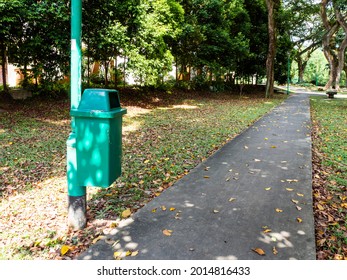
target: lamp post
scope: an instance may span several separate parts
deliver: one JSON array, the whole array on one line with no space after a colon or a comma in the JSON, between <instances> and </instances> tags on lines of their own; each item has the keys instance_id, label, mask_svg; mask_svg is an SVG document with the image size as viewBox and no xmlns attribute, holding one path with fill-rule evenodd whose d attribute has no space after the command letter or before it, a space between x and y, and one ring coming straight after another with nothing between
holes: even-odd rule
<instances>
[{"instance_id":1,"label":"lamp post","mask_svg":"<svg viewBox=\"0 0 347 280\"><path fill-rule=\"evenodd\" d=\"M288 56L287 67L287 95L289 95L290 85L290 70L291 66L290 59L290 52L288 52Z\"/></svg>"},{"instance_id":2,"label":"lamp post","mask_svg":"<svg viewBox=\"0 0 347 280\"><path fill-rule=\"evenodd\" d=\"M78 185L77 174L77 162L76 145L75 122L74 116L71 119L71 132L67 141L67 172L68 194L68 226L74 229L83 229L86 225L86 187ZM81 98L81 62L82 58L81 45L82 8L82 0L72 0L71 3L71 67L70 72L71 110L77 109Z\"/></svg>"}]
</instances>

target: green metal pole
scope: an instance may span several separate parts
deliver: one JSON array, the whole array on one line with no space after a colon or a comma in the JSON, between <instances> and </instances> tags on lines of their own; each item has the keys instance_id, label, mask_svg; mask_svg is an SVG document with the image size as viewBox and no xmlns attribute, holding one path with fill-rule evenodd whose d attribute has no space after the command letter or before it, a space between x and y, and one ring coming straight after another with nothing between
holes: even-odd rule
<instances>
[{"instance_id":1,"label":"green metal pole","mask_svg":"<svg viewBox=\"0 0 347 280\"><path fill-rule=\"evenodd\" d=\"M71 120L71 132L67 141L67 172L68 194L68 221L69 227L76 229L83 229L86 225L86 187L78 185L77 170L76 136L75 131L75 121L73 117ZM82 8L82 0L72 0L71 3L71 67L70 73L71 73L70 79L71 99L71 109L77 109L81 98L81 62L82 58L81 45Z\"/></svg>"},{"instance_id":2,"label":"green metal pole","mask_svg":"<svg viewBox=\"0 0 347 280\"><path fill-rule=\"evenodd\" d=\"M287 73L287 95L289 95L290 87L290 66L291 68L290 61L290 56L288 53L288 63L287 68L288 66Z\"/></svg>"}]
</instances>

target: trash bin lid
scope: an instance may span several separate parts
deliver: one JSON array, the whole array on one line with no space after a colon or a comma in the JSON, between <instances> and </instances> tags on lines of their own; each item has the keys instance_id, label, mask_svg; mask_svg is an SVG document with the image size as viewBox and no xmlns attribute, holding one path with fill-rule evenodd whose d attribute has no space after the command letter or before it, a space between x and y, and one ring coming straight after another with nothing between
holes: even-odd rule
<instances>
[{"instance_id":1,"label":"trash bin lid","mask_svg":"<svg viewBox=\"0 0 347 280\"><path fill-rule=\"evenodd\" d=\"M105 112L110 111L114 109L122 107L120 106L119 95L117 90L109 89L86 89L83 93L78 109L79 110L87 111L92 110L103 111Z\"/></svg>"}]
</instances>

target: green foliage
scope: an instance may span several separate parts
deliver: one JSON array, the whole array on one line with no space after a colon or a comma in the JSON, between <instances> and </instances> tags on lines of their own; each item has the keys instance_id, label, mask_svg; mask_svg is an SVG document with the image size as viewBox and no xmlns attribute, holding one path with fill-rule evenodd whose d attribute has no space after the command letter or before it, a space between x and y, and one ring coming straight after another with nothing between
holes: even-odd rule
<instances>
[{"instance_id":1,"label":"green foliage","mask_svg":"<svg viewBox=\"0 0 347 280\"><path fill-rule=\"evenodd\" d=\"M68 70L70 34L69 21L69 9L67 0L54 0L39 1L23 0L19 9L15 9L13 12L18 19L14 24L17 28L17 32L11 32L12 39L8 47L8 58L11 63L24 68L25 75L44 81L56 81L66 75ZM26 72L30 65L30 73Z\"/></svg>"},{"instance_id":2,"label":"green foliage","mask_svg":"<svg viewBox=\"0 0 347 280\"><path fill-rule=\"evenodd\" d=\"M223 83L227 75L230 83L235 83L235 79L256 76L260 78L264 76L268 37L267 30L267 12L264 0L131 0L121 1L83 0L83 20L84 66L88 84L95 81L95 77L90 77L92 62L100 62L102 67L98 83L103 83L105 87L115 82L119 83L124 76L132 75L138 84L160 86L175 62L179 74L186 80L192 80L195 74L195 85L205 87L212 83ZM0 0L0 40L8 54L9 61L22 68L25 74L25 85L32 79L37 83L51 81L56 81L69 74L70 28L70 0L47 0L43 1L27 0ZM289 25L293 25L292 16L299 22L304 22L303 17L294 4L290 5L285 1L285 8L279 8L277 13L278 39L276 66L276 77L280 82L285 78L287 53L291 46L289 42ZM124 65L113 65L113 61L119 58L126 61ZM308 9L310 7L302 1L296 0L297 4Z\"/></svg>"}]
</instances>

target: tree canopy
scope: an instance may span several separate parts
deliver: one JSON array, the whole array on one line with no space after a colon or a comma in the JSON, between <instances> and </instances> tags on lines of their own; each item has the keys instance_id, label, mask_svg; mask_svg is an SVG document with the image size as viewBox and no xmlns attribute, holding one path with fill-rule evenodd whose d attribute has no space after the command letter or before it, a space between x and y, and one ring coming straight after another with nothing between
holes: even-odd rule
<instances>
[{"instance_id":1,"label":"tree canopy","mask_svg":"<svg viewBox=\"0 0 347 280\"><path fill-rule=\"evenodd\" d=\"M305 69L312 54L317 48L322 48L330 67L330 79L326 87L338 87L342 71L346 68L345 55L347 43L346 2L342 0L162 0L108 0L83 0L83 19L84 81L89 84L97 81L106 86L119 84L127 76L132 76L138 85L157 86L170 78L177 83L192 82L195 87L210 85L220 85L250 82L257 83L266 79L271 85L275 81L283 84L286 80L286 70L288 57L297 61L299 72L299 82L303 81ZM6 71L6 61L20 67L25 78L23 82L24 87L29 81L39 84L60 80L69 75L70 35L70 0L0 0L0 56L2 68ZM98 74L93 73L91 66L96 63L100 65ZM5 88L7 77L3 77ZM175 75L171 71L175 65Z\"/></svg>"}]
</instances>

